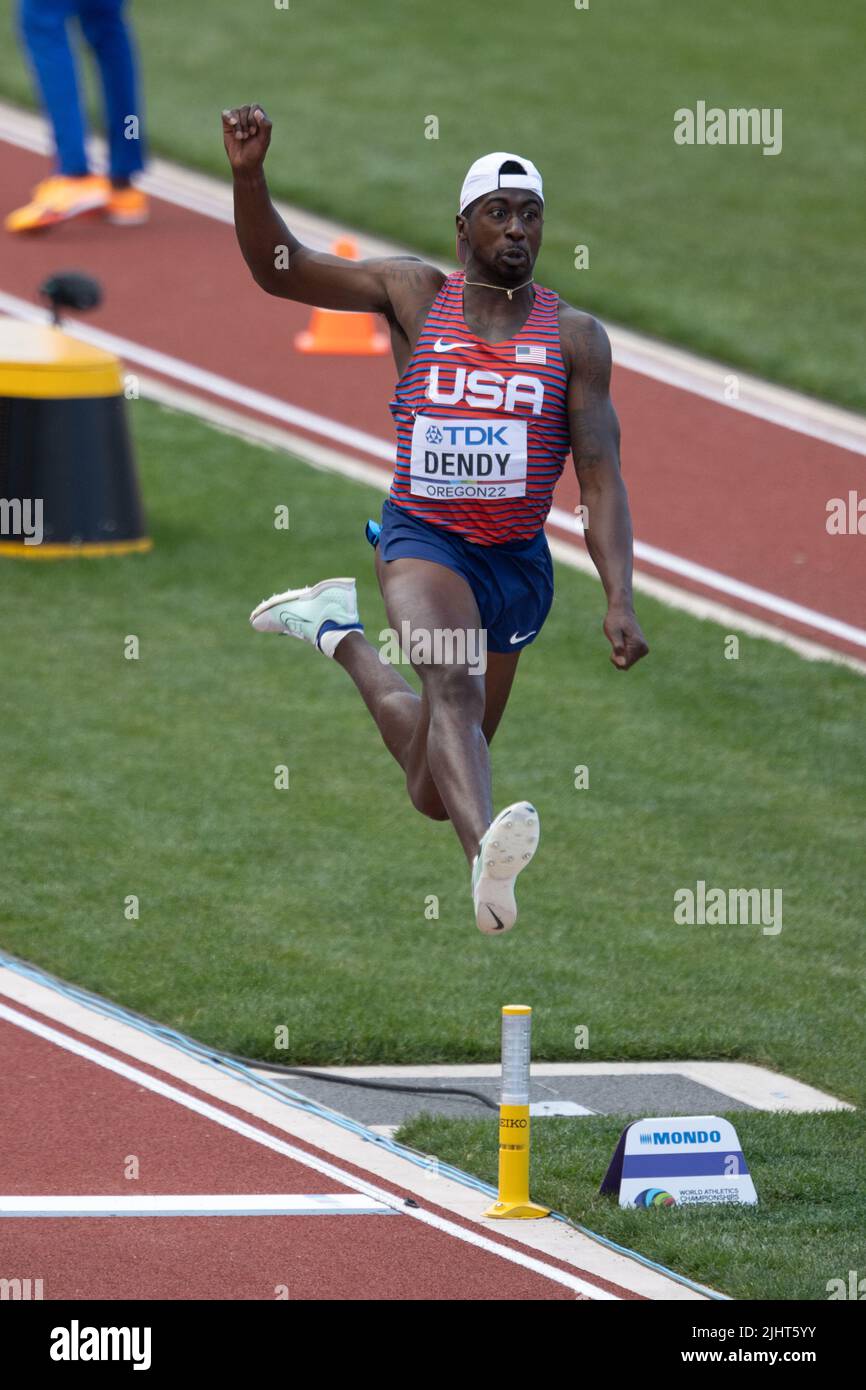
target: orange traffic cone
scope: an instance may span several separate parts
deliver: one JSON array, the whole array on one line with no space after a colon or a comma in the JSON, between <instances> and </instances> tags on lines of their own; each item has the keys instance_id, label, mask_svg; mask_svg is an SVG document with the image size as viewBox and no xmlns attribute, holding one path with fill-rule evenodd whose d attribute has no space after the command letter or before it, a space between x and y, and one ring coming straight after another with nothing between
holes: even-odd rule
<instances>
[{"instance_id":1,"label":"orange traffic cone","mask_svg":"<svg viewBox=\"0 0 866 1390\"><path fill-rule=\"evenodd\" d=\"M387 334L377 331L373 313L334 311L316 307L312 313L309 328L295 336L295 347L301 353L353 355L379 355L389 352L390 340ZM354 241L346 238L337 240L332 247L333 254L348 259L358 259L358 250Z\"/></svg>"}]
</instances>

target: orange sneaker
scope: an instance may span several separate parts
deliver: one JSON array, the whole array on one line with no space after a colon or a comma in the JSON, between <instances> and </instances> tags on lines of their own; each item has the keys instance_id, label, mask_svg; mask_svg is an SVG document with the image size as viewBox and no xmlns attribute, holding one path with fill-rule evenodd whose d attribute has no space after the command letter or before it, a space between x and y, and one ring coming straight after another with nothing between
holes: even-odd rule
<instances>
[{"instance_id":1,"label":"orange sneaker","mask_svg":"<svg viewBox=\"0 0 866 1390\"><path fill-rule=\"evenodd\" d=\"M141 190L132 186L121 188L110 188L106 213L108 221L114 224L123 226L140 225L148 221L149 213L149 198Z\"/></svg>"},{"instance_id":2,"label":"orange sneaker","mask_svg":"<svg viewBox=\"0 0 866 1390\"><path fill-rule=\"evenodd\" d=\"M18 232L38 230L106 207L109 195L108 181L100 175L89 175L78 177L55 175L39 183L34 190L31 203L8 214L4 224L7 231Z\"/></svg>"}]
</instances>

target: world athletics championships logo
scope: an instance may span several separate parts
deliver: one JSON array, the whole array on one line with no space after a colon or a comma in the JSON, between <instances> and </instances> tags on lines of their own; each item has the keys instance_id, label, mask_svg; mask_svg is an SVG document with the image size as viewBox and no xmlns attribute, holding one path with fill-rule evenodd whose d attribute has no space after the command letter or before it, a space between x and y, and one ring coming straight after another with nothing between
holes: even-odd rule
<instances>
[{"instance_id":1,"label":"world athletics championships logo","mask_svg":"<svg viewBox=\"0 0 866 1390\"><path fill-rule=\"evenodd\" d=\"M669 1193L661 1189L652 1188L641 1191L635 1198L633 1205L639 1208L662 1207L670 1207L676 1205L675 1198Z\"/></svg>"}]
</instances>

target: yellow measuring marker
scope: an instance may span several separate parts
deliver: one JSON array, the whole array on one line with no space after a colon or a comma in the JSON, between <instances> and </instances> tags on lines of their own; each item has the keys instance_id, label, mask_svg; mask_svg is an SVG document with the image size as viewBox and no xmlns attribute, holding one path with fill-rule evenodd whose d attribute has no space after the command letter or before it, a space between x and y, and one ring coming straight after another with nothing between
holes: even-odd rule
<instances>
[{"instance_id":1,"label":"yellow measuring marker","mask_svg":"<svg viewBox=\"0 0 866 1390\"><path fill-rule=\"evenodd\" d=\"M530 1141L529 1089L531 1048L531 1006L507 1005L502 1007L502 1071L500 1104L498 1198L483 1214L488 1218L532 1219L549 1215L549 1209L532 1202L529 1195Z\"/></svg>"}]
</instances>

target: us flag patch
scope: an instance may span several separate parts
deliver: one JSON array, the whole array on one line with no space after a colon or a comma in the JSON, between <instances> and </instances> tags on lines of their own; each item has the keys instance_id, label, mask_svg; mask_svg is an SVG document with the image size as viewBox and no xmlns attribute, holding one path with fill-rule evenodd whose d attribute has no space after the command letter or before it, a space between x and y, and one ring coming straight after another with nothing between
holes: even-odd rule
<instances>
[{"instance_id":1,"label":"us flag patch","mask_svg":"<svg viewBox=\"0 0 866 1390\"><path fill-rule=\"evenodd\" d=\"M515 361L523 363L542 364L546 364L546 347L543 345L529 344L520 344L515 346Z\"/></svg>"}]
</instances>

